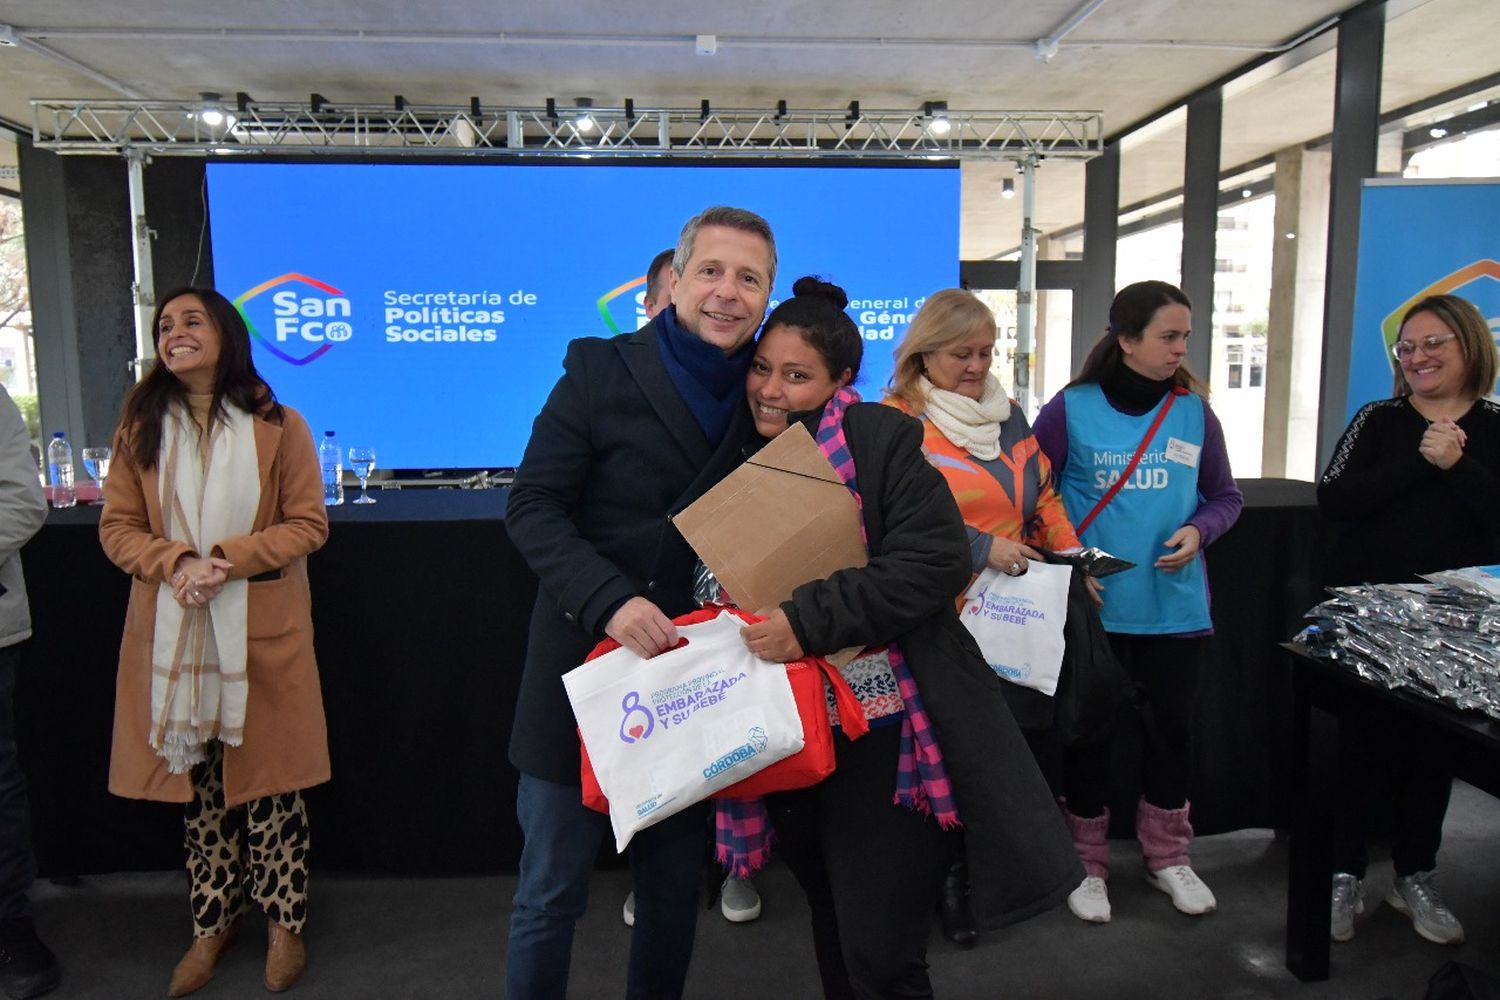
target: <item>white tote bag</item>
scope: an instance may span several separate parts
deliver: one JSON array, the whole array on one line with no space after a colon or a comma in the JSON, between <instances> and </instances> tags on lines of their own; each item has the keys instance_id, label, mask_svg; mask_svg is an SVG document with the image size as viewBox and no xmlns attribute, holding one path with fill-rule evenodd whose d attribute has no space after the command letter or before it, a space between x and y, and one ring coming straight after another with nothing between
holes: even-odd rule
<instances>
[{"instance_id":1,"label":"white tote bag","mask_svg":"<svg viewBox=\"0 0 1500 1000\"><path fill-rule=\"evenodd\" d=\"M622 852L634 834L804 748L802 724L784 666L759 660L746 649L739 633L744 621L726 612L708 621L677 627L686 644L644 660L623 647L581 665L562 678L601 791L608 799L617 849Z\"/></svg>"},{"instance_id":2,"label":"white tote bag","mask_svg":"<svg viewBox=\"0 0 1500 1000\"><path fill-rule=\"evenodd\" d=\"M960 616L966 628L974 636L986 660L1000 677L1051 696L1056 692L1065 646L1064 630L1072 566L1030 562L1026 573L1016 578L987 567L965 593L966 603Z\"/></svg>"}]
</instances>

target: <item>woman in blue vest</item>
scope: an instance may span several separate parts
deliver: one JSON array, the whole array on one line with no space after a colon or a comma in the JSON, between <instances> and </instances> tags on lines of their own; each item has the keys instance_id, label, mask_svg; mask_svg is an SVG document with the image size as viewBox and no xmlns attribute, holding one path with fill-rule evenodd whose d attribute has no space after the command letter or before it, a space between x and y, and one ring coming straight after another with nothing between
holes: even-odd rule
<instances>
[{"instance_id":1,"label":"woman in blue vest","mask_svg":"<svg viewBox=\"0 0 1500 1000\"><path fill-rule=\"evenodd\" d=\"M1188 849L1192 836L1187 794L1191 776L1191 727L1197 684L1212 630L1205 566L1198 553L1235 523L1243 502L1230 470L1221 426L1206 402L1206 388L1184 365L1191 322L1190 301L1180 289L1162 281L1145 281L1122 288L1111 305L1108 332L1091 351L1077 377L1040 410L1034 431L1055 472L1068 514L1085 546L1097 546L1136 565L1108 580L1101 616L1115 652L1148 704L1142 797L1136 809L1136 827L1150 883L1169 895L1178 910L1195 916L1215 910L1215 896L1190 867ZM1111 745L1107 742L1069 749L1065 762L1065 815L1087 875L1069 899L1070 910L1085 921L1106 922L1110 916L1107 883Z\"/></svg>"}]
</instances>

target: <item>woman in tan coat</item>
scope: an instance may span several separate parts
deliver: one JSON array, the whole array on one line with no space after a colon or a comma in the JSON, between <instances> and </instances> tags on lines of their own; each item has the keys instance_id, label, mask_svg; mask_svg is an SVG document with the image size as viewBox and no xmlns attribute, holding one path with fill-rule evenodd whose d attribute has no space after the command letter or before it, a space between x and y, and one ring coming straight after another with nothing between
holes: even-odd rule
<instances>
[{"instance_id":1,"label":"woman in tan coat","mask_svg":"<svg viewBox=\"0 0 1500 1000\"><path fill-rule=\"evenodd\" d=\"M246 896L269 915L265 985L274 992L289 989L306 963L301 934L306 918L308 826L300 790L328 780L330 773L324 716L313 643L306 556L324 543L328 531L319 466L308 425L296 411L280 405L254 368L246 324L231 302L210 289L184 289L164 297L155 314L158 361L125 402L99 530L107 557L133 577L119 664L109 789L123 797L184 803L195 941L174 970L168 996L185 996L210 981L218 954L233 940Z\"/></svg>"}]
</instances>

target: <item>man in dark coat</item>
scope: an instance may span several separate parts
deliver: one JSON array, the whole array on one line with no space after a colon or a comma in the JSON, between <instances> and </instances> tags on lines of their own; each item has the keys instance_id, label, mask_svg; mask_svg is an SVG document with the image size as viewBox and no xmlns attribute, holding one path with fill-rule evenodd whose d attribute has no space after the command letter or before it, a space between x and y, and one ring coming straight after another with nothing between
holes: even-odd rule
<instances>
[{"instance_id":1,"label":"man in dark coat","mask_svg":"<svg viewBox=\"0 0 1500 1000\"><path fill-rule=\"evenodd\" d=\"M718 205L686 223L673 258L671 305L638 332L607 340L587 337L569 344L562 376L537 419L510 496L506 517L510 536L539 578L509 757L521 773L516 805L524 839L506 958L507 996L514 1000L565 997L574 924L586 907L590 870L609 822L582 806L576 728L561 680L607 634L643 657L671 647L678 639L671 618L692 610L693 552L669 520L734 468L753 427L744 399L745 376L775 276L774 236L763 218L744 210ZM680 998L693 946L707 807L700 804L635 834L629 848L636 904L626 997Z\"/></svg>"}]
</instances>

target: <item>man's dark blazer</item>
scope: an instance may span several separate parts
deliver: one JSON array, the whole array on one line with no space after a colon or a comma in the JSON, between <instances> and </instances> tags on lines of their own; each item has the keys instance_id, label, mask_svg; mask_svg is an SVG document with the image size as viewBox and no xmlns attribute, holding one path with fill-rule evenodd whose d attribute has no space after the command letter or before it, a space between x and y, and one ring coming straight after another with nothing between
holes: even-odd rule
<instances>
[{"instance_id":1,"label":"man's dark blazer","mask_svg":"<svg viewBox=\"0 0 1500 1000\"><path fill-rule=\"evenodd\" d=\"M579 783L577 728L560 677L580 663L597 642L610 616L631 596L645 596L671 618L694 609L691 576L696 557L669 519L725 476L738 462L754 428L747 407L739 405L723 442L713 448L669 376L659 352L660 317L637 332L609 339L583 338L569 344L562 375L536 420L507 504L507 533L540 580L508 756L521 772L559 783Z\"/></svg>"}]
</instances>

